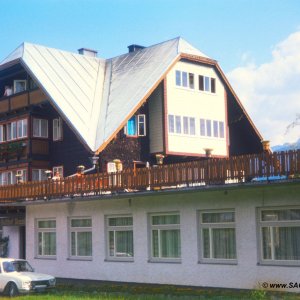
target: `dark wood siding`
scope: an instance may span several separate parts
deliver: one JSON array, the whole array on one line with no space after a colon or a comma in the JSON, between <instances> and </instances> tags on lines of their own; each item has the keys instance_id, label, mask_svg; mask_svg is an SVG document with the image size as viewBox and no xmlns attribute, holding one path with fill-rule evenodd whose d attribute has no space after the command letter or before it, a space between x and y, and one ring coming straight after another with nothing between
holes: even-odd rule
<instances>
[{"instance_id":1,"label":"dark wood siding","mask_svg":"<svg viewBox=\"0 0 300 300\"><path fill-rule=\"evenodd\" d=\"M120 159L123 164L123 168L133 167L133 161L141 161L146 162L150 160L149 147L149 122L148 103L145 103L134 115L142 114L146 114L146 136L140 137L129 137L124 134L124 129L122 129L117 135L100 154L100 170L106 171L106 163L115 159Z\"/></svg>"}]
</instances>

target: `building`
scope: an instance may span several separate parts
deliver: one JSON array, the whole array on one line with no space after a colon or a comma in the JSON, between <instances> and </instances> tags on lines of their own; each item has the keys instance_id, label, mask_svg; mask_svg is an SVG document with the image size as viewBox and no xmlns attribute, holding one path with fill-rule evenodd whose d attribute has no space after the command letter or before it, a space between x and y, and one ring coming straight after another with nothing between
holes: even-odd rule
<instances>
[{"instance_id":1,"label":"building","mask_svg":"<svg viewBox=\"0 0 300 300\"><path fill-rule=\"evenodd\" d=\"M262 138L229 83L217 62L198 50L180 37L149 47L130 45L126 54L107 60L98 58L96 51L83 48L76 54L32 44L24 43L0 63L0 144L0 192L3 234L10 237L9 255L26 256L39 270L51 272L58 277L65 277L106 280L249 288L262 279L271 280L272 268L281 272L277 280L286 280L300 268L282 270L282 265L298 266L300 257L297 238L300 228L299 207L297 207L299 185L297 181L281 185L237 186L228 191L227 183L244 184L255 177L296 175L300 168L298 151L288 156L273 156L267 151L263 152ZM46 170L58 173L66 179L54 182L47 179ZM86 167L84 180L73 177L79 164ZM283 249L281 234L292 250ZM207 189L209 184L222 184L222 188ZM167 191L166 187L175 187L177 192ZM232 278L224 278L227 271L232 273Z\"/></svg>"}]
</instances>

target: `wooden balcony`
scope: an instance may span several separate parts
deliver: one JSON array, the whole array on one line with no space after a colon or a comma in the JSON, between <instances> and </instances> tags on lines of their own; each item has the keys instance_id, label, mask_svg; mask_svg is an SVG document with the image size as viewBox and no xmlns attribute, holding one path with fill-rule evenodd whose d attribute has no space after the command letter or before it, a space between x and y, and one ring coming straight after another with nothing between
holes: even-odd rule
<instances>
[{"instance_id":1,"label":"wooden balcony","mask_svg":"<svg viewBox=\"0 0 300 300\"><path fill-rule=\"evenodd\" d=\"M234 157L223 159L211 159L167 165L153 166L149 168L131 169L115 173L105 173L85 175L79 178L73 177L65 178L58 181L29 182L13 185L0 187L0 203L8 203L24 201L29 201L82 197L88 197L108 194L113 192L120 193L148 191L160 189L203 187L211 185L249 184L259 182L264 182L292 180L296 178L300 178L300 150L294 151L275 153L271 154L267 153L263 153L259 155L247 155Z\"/></svg>"},{"instance_id":2,"label":"wooden balcony","mask_svg":"<svg viewBox=\"0 0 300 300\"><path fill-rule=\"evenodd\" d=\"M29 105L36 104L40 103L46 100L47 98L44 93L39 89L35 89L37 90L26 91L6 97L2 97L0 100L0 113L5 113L29 106Z\"/></svg>"}]
</instances>

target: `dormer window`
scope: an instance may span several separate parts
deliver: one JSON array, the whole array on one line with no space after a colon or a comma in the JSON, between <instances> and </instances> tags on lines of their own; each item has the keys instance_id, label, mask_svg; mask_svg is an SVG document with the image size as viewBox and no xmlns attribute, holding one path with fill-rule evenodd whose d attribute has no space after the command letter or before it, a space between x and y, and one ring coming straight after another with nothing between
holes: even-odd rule
<instances>
[{"instance_id":1,"label":"dormer window","mask_svg":"<svg viewBox=\"0 0 300 300\"><path fill-rule=\"evenodd\" d=\"M127 125L124 128L124 133L128 136L134 137L141 136L146 136L146 118L145 114L141 114L134 116L127 121Z\"/></svg>"},{"instance_id":2,"label":"dormer window","mask_svg":"<svg viewBox=\"0 0 300 300\"><path fill-rule=\"evenodd\" d=\"M27 87L26 86L26 80L14 80L14 93L19 93L25 91Z\"/></svg>"}]
</instances>

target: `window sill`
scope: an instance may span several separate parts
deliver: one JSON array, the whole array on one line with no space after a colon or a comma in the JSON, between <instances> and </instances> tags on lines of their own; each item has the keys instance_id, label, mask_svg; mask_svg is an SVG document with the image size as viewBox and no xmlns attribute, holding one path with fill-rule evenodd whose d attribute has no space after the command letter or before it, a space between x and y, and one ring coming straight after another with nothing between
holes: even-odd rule
<instances>
[{"instance_id":1,"label":"window sill","mask_svg":"<svg viewBox=\"0 0 300 300\"><path fill-rule=\"evenodd\" d=\"M238 265L238 261L237 260L233 260L219 259L220 260L216 259L200 259L202 260L198 261L198 264L206 264L223 265Z\"/></svg>"},{"instance_id":2,"label":"window sill","mask_svg":"<svg viewBox=\"0 0 300 300\"><path fill-rule=\"evenodd\" d=\"M34 259L49 260L56 260L57 259L55 255L55 257L39 256L35 256L37 257L34 257Z\"/></svg>"},{"instance_id":3,"label":"window sill","mask_svg":"<svg viewBox=\"0 0 300 300\"><path fill-rule=\"evenodd\" d=\"M108 262L124 262L129 263L127 262L131 263L134 262L134 258L107 258L103 261Z\"/></svg>"},{"instance_id":4,"label":"window sill","mask_svg":"<svg viewBox=\"0 0 300 300\"><path fill-rule=\"evenodd\" d=\"M264 267L265 266L270 266L287 267L299 267L300 265L300 261L260 261L262 262L258 262L257 265L260 266Z\"/></svg>"},{"instance_id":5,"label":"window sill","mask_svg":"<svg viewBox=\"0 0 300 300\"><path fill-rule=\"evenodd\" d=\"M66 259L69 261L91 261L94 259L91 257L70 257Z\"/></svg>"},{"instance_id":6,"label":"window sill","mask_svg":"<svg viewBox=\"0 0 300 300\"><path fill-rule=\"evenodd\" d=\"M176 264L180 264L182 263L181 259L174 259L156 258L158 259L154 258L152 258L148 260L148 263L165 263Z\"/></svg>"}]
</instances>

